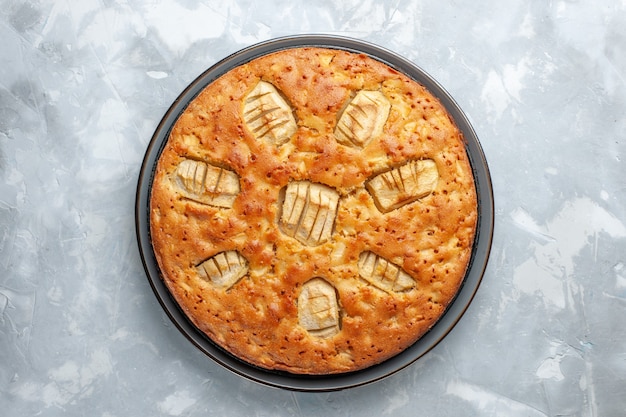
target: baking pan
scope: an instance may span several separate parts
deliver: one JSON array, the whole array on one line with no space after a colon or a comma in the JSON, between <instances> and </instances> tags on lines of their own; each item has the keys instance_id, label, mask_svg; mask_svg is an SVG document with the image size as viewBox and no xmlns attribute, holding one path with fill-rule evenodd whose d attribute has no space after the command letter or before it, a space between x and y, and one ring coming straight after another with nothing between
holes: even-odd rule
<instances>
[{"instance_id":1,"label":"baking pan","mask_svg":"<svg viewBox=\"0 0 626 417\"><path fill-rule=\"evenodd\" d=\"M299 391L332 391L355 387L381 380L407 367L422 357L440 342L458 322L470 304L479 286L488 262L494 226L494 209L492 185L487 163L477 136L467 117L448 92L426 72L410 61L384 48L364 41L346 37L323 35L300 35L273 39L243 49L216 63L192 82L173 103L159 124L149 144L142 164L138 181L135 208L136 230L140 254L148 280L163 309L182 334L201 351L220 365L241 376L265 385ZM461 289L446 311L429 332L408 348L395 356L381 363L356 372L324 376L297 375L284 372L273 372L253 366L236 358L216 345L190 322L169 293L161 277L150 240L149 215L150 192L154 171L161 152L177 119L191 101L210 83L233 68L264 55L289 48L312 46L336 49L365 54L386 64L408 76L424 86L437 97L452 116L465 138L467 151L473 171L478 199L478 225L470 261Z\"/></svg>"}]
</instances>

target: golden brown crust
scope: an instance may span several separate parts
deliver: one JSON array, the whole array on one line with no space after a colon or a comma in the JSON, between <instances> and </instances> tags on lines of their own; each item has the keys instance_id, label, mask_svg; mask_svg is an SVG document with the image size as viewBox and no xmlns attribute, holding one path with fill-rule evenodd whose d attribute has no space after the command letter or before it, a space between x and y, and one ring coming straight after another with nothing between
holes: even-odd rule
<instances>
[{"instance_id":1,"label":"golden brown crust","mask_svg":"<svg viewBox=\"0 0 626 417\"><path fill-rule=\"evenodd\" d=\"M234 69L210 84L179 117L158 162L151 193L150 214L152 244L166 285L193 323L216 343L244 361L263 368L303 374L330 374L358 370L380 362L409 347L433 326L458 291L470 259L477 218L477 204L473 177L461 134L440 102L420 85L387 66L369 57L337 50L314 48L295 48L264 56ZM388 115L381 104L363 113L385 121L381 133L359 133L338 142L336 128L344 112L359 113L348 105L360 91L381 92L370 96L376 101L389 100ZM302 219L310 214L311 226L300 220L299 228L312 235L313 222L327 212L333 229L329 239L309 237L299 240L288 234L281 223L282 210L298 210L285 196L288 184L303 184ZM298 302L304 286L316 277L335 288L338 317L317 318L315 311L299 319ZM417 181L414 161L433 160L438 178L433 189L421 185L421 195L411 199L411 188ZM262 106L249 95L262 80L275 88L281 99L271 94ZM332 295L324 284L319 288L327 297L325 314L334 314ZM231 182L218 185L220 171L239 179L239 188ZM208 278L214 270L229 272L219 286ZM402 272L395 288L381 269ZM365 266L365 254L381 259L377 271ZM201 163L187 163L184 180L179 179L177 168L185 159ZM392 206L382 212L374 198L387 198ZM290 105L297 128L294 132L283 104ZM204 185L202 175L212 169L218 174ZM386 177L366 187L367 182L388 171ZM332 199L334 192L339 196L334 213ZM316 326L332 326L317 334ZM263 123L253 125L254 118L264 117ZM385 180L402 177L399 185ZM345 118L340 124L348 126L352 122ZM264 125L273 131L264 136ZM364 108L361 96L355 103ZM304 295L315 294L311 286ZM190 198L192 192L205 197Z\"/></svg>"}]
</instances>

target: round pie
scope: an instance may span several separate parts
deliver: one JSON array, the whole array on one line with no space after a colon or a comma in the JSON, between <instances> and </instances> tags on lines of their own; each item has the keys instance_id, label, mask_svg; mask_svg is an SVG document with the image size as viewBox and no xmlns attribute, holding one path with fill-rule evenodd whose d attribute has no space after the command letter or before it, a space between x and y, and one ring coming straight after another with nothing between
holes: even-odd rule
<instances>
[{"instance_id":1,"label":"round pie","mask_svg":"<svg viewBox=\"0 0 626 417\"><path fill-rule=\"evenodd\" d=\"M438 321L459 290L470 261L477 223L477 200L474 179L461 132L439 100L417 82L370 56L331 48L297 47L267 54L229 70L204 88L179 116L160 155L154 173L150 197L150 236L158 265L168 290L189 320L215 344L246 363L263 369L300 374L337 374L363 369L388 359L414 344Z\"/></svg>"}]
</instances>

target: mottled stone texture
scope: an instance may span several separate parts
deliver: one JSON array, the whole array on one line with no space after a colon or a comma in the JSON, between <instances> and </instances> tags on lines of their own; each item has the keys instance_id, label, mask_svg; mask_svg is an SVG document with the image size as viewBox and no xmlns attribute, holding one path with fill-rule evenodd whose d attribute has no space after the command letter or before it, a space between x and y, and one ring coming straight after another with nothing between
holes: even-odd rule
<instances>
[{"instance_id":1,"label":"mottled stone texture","mask_svg":"<svg viewBox=\"0 0 626 417\"><path fill-rule=\"evenodd\" d=\"M626 325L626 166L626 3L612 0L586 1L385 2L359 1L145 1L107 0L26 2L5 0L0 1L0 374L0 414L11 417L32 415L151 416L382 416L619 416L626 410ZM153 295L141 265L134 232L134 194L143 154L161 117L183 88L212 64L243 47L273 37L302 33L333 33L371 41L405 56L434 76L456 99L472 122L484 148L493 178L496 207L494 248L482 286L465 316L446 339L418 362L388 379L358 389L324 394L293 393L256 385L223 369L194 348L169 321Z\"/></svg>"}]
</instances>

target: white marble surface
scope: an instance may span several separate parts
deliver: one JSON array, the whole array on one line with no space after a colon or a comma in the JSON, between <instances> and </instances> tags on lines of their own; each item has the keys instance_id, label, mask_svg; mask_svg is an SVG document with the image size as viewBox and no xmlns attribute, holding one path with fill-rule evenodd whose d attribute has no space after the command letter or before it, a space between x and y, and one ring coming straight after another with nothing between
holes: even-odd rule
<instances>
[{"instance_id":1,"label":"white marble surface","mask_svg":"<svg viewBox=\"0 0 626 417\"><path fill-rule=\"evenodd\" d=\"M306 416L623 416L626 408L626 106L626 4L624 0L402 2L348 1L214 1L209 4L193 0L40 0L33 2L0 0L0 415L5 416L203 416L207 415ZM166 317L149 286L138 254L134 226L134 194L142 158L153 132L165 111L186 85L216 61L241 48L269 38L299 33L333 33L368 40L404 55L434 76L456 99L469 116L482 143L493 177L496 211L494 245L487 272L474 302L452 333L430 353L402 372L372 385L335 393L298 393L260 386L222 369L189 344Z\"/></svg>"}]
</instances>

